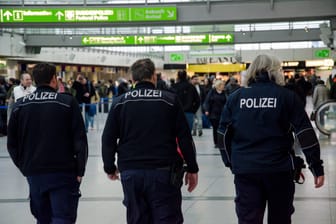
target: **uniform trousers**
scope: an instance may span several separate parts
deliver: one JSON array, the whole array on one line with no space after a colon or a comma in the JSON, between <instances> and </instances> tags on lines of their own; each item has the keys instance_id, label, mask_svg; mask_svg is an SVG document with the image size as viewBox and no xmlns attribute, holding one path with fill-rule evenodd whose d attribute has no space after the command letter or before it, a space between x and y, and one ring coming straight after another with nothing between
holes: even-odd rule
<instances>
[{"instance_id":1,"label":"uniform trousers","mask_svg":"<svg viewBox=\"0 0 336 224\"><path fill-rule=\"evenodd\" d=\"M180 187L170 184L170 170L144 170L127 170L121 172L121 179L124 195L123 203L127 209L127 224L178 224L183 223L183 218L181 208L182 199Z\"/></svg>"},{"instance_id":2,"label":"uniform trousers","mask_svg":"<svg viewBox=\"0 0 336 224\"><path fill-rule=\"evenodd\" d=\"M294 212L294 208L293 204L295 188L293 180L293 176L292 172L278 172L276 173L250 174L236 174L234 178L236 193L235 203L236 205L236 213L240 224L262 224L267 203L268 218L267 216L268 224L291 224L291 216Z\"/></svg>"},{"instance_id":3,"label":"uniform trousers","mask_svg":"<svg viewBox=\"0 0 336 224\"><path fill-rule=\"evenodd\" d=\"M77 210L79 198L81 195L79 189L80 184L77 180L77 176L75 174L61 173L54 173L50 174L43 174L39 175L29 176L27 178L29 184L30 196L30 205L31 211L34 216L37 220L37 224L71 224L75 223L77 215Z\"/></svg>"}]
</instances>

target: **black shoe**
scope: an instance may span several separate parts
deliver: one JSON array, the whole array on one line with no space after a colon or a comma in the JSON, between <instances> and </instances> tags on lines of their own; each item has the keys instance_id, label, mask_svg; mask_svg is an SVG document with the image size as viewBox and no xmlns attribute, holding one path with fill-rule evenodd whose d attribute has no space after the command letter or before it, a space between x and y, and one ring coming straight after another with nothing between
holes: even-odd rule
<instances>
[{"instance_id":1,"label":"black shoe","mask_svg":"<svg viewBox=\"0 0 336 224\"><path fill-rule=\"evenodd\" d=\"M199 130L198 135L198 136L202 136L203 134L202 130Z\"/></svg>"}]
</instances>

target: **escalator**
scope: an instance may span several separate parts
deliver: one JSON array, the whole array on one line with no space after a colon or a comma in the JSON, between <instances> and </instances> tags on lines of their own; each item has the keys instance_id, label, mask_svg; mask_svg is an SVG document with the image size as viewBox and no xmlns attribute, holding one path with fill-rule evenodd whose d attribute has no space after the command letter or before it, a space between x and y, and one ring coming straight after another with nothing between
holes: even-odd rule
<instances>
[{"instance_id":1,"label":"escalator","mask_svg":"<svg viewBox=\"0 0 336 224\"><path fill-rule=\"evenodd\" d=\"M315 115L315 122L316 126L320 132L326 135L330 136L332 132L336 132L336 101L334 100L329 100L320 105L316 110Z\"/></svg>"}]
</instances>

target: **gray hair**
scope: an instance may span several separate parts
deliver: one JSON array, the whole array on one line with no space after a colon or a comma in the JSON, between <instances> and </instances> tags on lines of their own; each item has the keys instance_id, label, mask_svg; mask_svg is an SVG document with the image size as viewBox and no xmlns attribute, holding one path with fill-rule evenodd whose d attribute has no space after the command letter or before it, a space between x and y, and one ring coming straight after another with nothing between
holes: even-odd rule
<instances>
[{"instance_id":1,"label":"gray hair","mask_svg":"<svg viewBox=\"0 0 336 224\"><path fill-rule=\"evenodd\" d=\"M247 71L246 76L242 83L243 86L248 86L255 81L258 73L265 71L267 72L270 80L272 80L279 85L285 85L284 77L281 71L281 62L277 57L270 55L258 55L254 60L249 67Z\"/></svg>"}]
</instances>

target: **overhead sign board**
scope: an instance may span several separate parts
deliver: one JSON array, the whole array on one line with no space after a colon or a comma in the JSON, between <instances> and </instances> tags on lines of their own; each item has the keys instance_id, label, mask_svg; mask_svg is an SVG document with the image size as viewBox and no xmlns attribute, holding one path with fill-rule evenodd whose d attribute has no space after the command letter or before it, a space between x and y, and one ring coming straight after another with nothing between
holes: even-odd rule
<instances>
[{"instance_id":1,"label":"overhead sign board","mask_svg":"<svg viewBox=\"0 0 336 224\"><path fill-rule=\"evenodd\" d=\"M193 44L221 44L226 43L226 44L234 42L234 38L233 34L205 34L181 35L177 35L171 34L173 35L138 35L132 36L134 35L128 36L82 36L82 45L86 46L107 45L170 45Z\"/></svg>"},{"instance_id":2,"label":"overhead sign board","mask_svg":"<svg viewBox=\"0 0 336 224\"><path fill-rule=\"evenodd\" d=\"M171 6L167 7L146 7L124 8L46 8L42 9L32 8L0 8L0 22L3 23L67 23L96 22L121 22L144 21L173 21L177 20L177 11L176 7Z\"/></svg>"},{"instance_id":3,"label":"overhead sign board","mask_svg":"<svg viewBox=\"0 0 336 224\"><path fill-rule=\"evenodd\" d=\"M184 54L180 53L172 53L168 56L170 56L170 61L175 62L179 62L184 61Z\"/></svg>"},{"instance_id":4,"label":"overhead sign board","mask_svg":"<svg viewBox=\"0 0 336 224\"><path fill-rule=\"evenodd\" d=\"M315 57L318 58L329 58L330 56L330 50L326 49L322 49L324 50L315 50Z\"/></svg>"}]
</instances>

